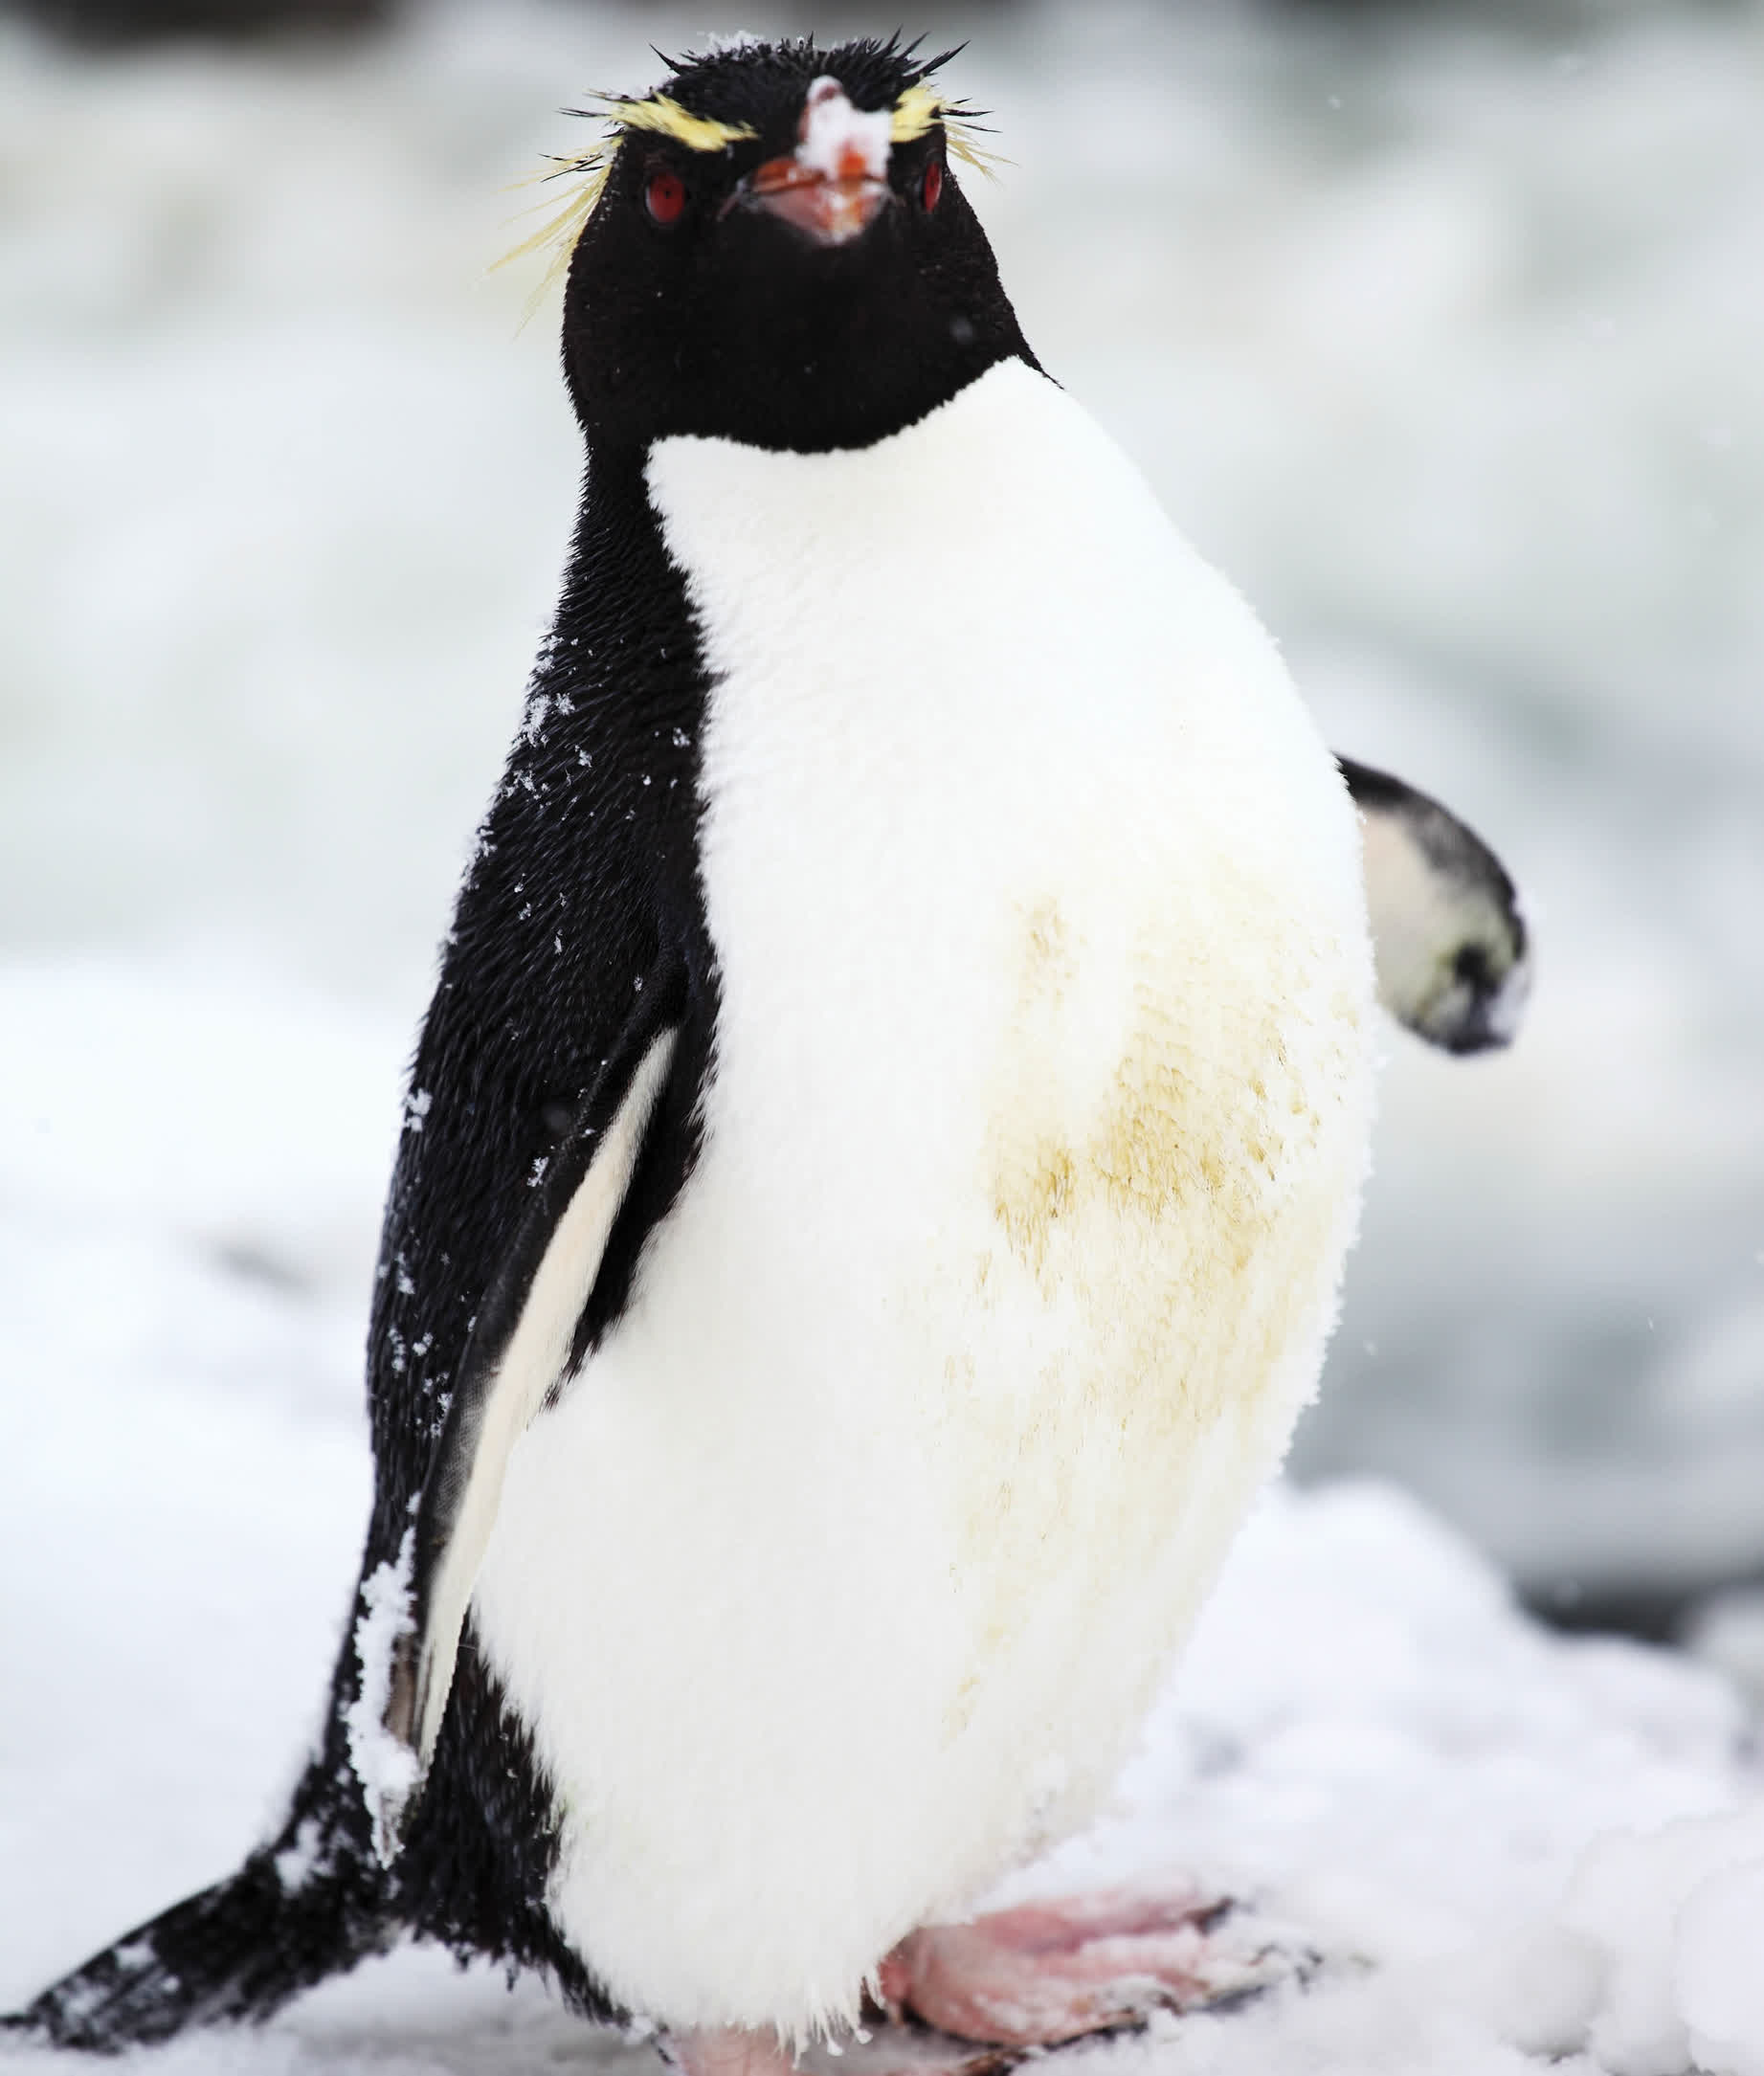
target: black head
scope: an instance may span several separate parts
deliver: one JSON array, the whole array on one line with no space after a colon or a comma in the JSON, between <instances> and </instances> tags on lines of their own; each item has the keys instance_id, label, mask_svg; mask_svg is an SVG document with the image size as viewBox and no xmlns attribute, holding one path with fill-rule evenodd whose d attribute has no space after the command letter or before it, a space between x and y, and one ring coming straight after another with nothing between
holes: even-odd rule
<instances>
[{"instance_id":1,"label":"black head","mask_svg":"<svg viewBox=\"0 0 1764 2076\"><path fill-rule=\"evenodd\" d=\"M640 450L664 435L689 433L803 452L867 445L921 418L1001 358L1029 356L984 234L949 168L951 109L910 47L866 39L823 51L811 38L688 57L646 100L614 100L603 185L574 249L566 294L563 355L572 398L594 452Z\"/></svg>"}]
</instances>

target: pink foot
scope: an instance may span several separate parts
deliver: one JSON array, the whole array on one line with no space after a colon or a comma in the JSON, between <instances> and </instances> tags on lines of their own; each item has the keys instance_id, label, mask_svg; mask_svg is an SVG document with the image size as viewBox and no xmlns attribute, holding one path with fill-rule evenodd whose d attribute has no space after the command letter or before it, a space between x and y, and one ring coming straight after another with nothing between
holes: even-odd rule
<instances>
[{"instance_id":1,"label":"pink foot","mask_svg":"<svg viewBox=\"0 0 1764 2076\"><path fill-rule=\"evenodd\" d=\"M772 2032L709 2031L673 2036L665 2053L684 2076L998 2076L1034 2049L1142 2023L1154 2010L1187 2011L1262 1988L1290 1970L1291 1959L1254 1935L1221 1936L1217 1930L1229 1906L1185 1888L1109 1892L1032 1904L963 1924L927 1927L909 1935L882 1961L878 1977L887 2019L847 2041L809 2048L795 2064Z\"/></svg>"},{"instance_id":2,"label":"pink foot","mask_svg":"<svg viewBox=\"0 0 1764 2076\"><path fill-rule=\"evenodd\" d=\"M963 1924L925 1928L910 1935L884 1959L880 1975L882 1997L894 2018L909 2015L958 2039L1017 2048L1054 2044L1144 2020L1151 2010L1191 2010L1255 1984L1259 1976L1251 1956L1225 1953L1208 1935L1226 1907L1188 1889L1159 1893L1120 1891L1032 1904Z\"/></svg>"}]
</instances>

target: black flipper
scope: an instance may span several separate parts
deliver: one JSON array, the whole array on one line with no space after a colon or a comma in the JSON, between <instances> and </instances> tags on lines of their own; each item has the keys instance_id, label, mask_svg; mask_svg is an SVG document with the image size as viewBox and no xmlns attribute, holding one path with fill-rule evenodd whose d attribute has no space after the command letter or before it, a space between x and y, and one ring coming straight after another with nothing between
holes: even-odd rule
<instances>
[{"instance_id":1,"label":"black flipper","mask_svg":"<svg viewBox=\"0 0 1764 2076\"><path fill-rule=\"evenodd\" d=\"M397 1653L389 1685L386 1730L413 1752L420 1779L431 1763L451 1690L473 1588L493 1528L509 1454L536 1414L571 1374L587 1351L592 1296L666 1084L680 1031L666 1016L679 994L659 975L647 994L657 1012L634 1018L571 1133L539 1177L534 1205L480 1314L418 1514L411 1606L420 1612ZM376 1850L389 1859L408 1807L375 1812Z\"/></svg>"},{"instance_id":2,"label":"black flipper","mask_svg":"<svg viewBox=\"0 0 1764 2076\"><path fill-rule=\"evenodd\" d=\"M1532 978L1530 938L1512 880L1488 845L1439 802L1383 772L1338 756L1337 762L1361 815L1366 886L1380 1001L1398 1021L1428 1043L1456 1055L1510 1044L1520 1024Z\"/></svg>"}]
</instances>

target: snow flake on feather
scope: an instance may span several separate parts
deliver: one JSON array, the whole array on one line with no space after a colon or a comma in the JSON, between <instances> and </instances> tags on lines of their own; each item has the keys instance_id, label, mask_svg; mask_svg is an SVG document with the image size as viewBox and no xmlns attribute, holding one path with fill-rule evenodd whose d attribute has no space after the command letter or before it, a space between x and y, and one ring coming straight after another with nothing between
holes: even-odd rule
<instances>
[{"instance_id":1,"label":"snow flake on feather","mask_svg":"<svg viewBox=\"0 0 1764 2076\"><path fill-rule=\"evenodd\" d=\"M359 1671L358 1692L344 1716L351 1767L362 1789L372 1829L373 1849L383 1865L391 1865L396 1855L398 1822L418 1778L416 1752L387 1729L394 1653L401 1642L415 1632L411 1595L415 1535L414 1524L404 1532L396 1560L380 1563L367 1577L362 1588L363 1611L356 1623L354 1641Z\"/></svg>"},{"instance_id":2,"label":"snow flake on feather","mask_svg":"<svg viewBox=\"0 0 1764 2076\"><path fill-rule=\"evenodd\" d=\"M403 1127L405 1131L419 1132L423 1129L424 1122L433 1105L433 1093L423 1089L412 1089L405 1099Z\"/></svg>"},{"instance_id":3,"label":"snow flake on feather","mask_svg":"<svg viewBox=\"0 0 1764 2076\"><path fill-rule=\"evenodd\" d=\"M330 1857L324 1848L324 1836L317 1818L309 1817L301 1821L291 1843L276 1855L272 1864L284 1894L295 1894L306 1887L315 1877L330 1870Z\"/></svg>"},{"instance_id":4,"label":"snow flake on feather","mask_svg":"<svg viewBox=\"0 0 1764 2076\"><path fill-rule=\"evenodd\" d=\"M161 1962L150 1933L117 1945L107 1958L115 1964L116 1973L105 1972L94 1976L83 1972L46 1993L59 2027L74 2033L83 2032L123 1990L127 1992L132 2009L138 2015L174 2007L182 1987L179 1977Z\"/></svg>"},{"instance_id":5,"label":"snow flake on feather","mask_svg":"<svg viewBox=\"0 0 1764 2076\"><path fill-rule=\"evenodd\" d=\"M838 79L824 75L811 83L805 100L795 158L798 167L823 174L829 180L843 180L856 174L879 179L885 176L892 141L894 116L891 108L863 112L854 107Z\"/></svg>"}]
</instances>

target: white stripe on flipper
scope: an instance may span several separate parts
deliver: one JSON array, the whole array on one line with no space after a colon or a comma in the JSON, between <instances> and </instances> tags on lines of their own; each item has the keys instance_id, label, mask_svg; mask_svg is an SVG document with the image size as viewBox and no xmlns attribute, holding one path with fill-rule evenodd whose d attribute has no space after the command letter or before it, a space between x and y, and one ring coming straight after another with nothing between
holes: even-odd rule
<instances>
[{"instance_id":1,"label":"white stripe on flipper","mask_svg":"<svg viewBox=\"0 0 1764 2076\"><path fill-rule=\"evenodd\" d=\"M678 1033L669 1028L653 1039L586 1173L554 1229L486 1396L471 1470L432 1593L417 1682L421 1700L415 1748L425 1770L431 1760L451 1685L464 1619L496 1519L510 1454L569 1362L575 1328L597 1277L604 1251L630 1183L646 1127L666 1078Z\"/></svg>"}]
</instances>

